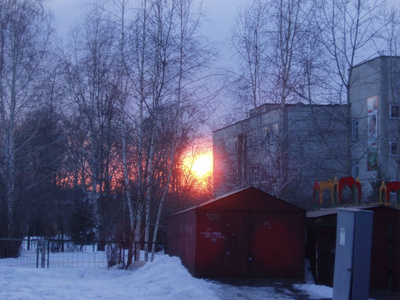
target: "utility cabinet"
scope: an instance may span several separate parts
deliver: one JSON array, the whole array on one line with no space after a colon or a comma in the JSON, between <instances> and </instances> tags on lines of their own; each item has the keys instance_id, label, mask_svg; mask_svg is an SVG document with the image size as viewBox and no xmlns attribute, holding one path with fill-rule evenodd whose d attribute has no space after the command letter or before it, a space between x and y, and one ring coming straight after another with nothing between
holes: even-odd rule
<instances>
[{"instance_id":1,"label":"utility cabinet","mask_svg":"<svg viewBox=\"0 0 400 300\"><path fill-rule=\"evenodd\" d=\"M371 263L371 251L373 219L373 212L364 210L354 209L341 209L338 211L337 224L335 261L333 291L333 300L359 300L368 299L369 293L370 265Z\"/></svg>"}]
</instances>

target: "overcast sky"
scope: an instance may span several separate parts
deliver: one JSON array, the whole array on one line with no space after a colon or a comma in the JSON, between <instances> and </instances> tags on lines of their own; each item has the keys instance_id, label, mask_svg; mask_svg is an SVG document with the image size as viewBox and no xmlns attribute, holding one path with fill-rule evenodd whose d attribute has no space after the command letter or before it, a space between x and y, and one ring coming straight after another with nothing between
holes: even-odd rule
<instances>
[{"instance_id":1,"label":"overcast sky","mask_svg":"<svg viewBox=\"0 0 400 300\"><path fill-rule=\"evenodd\" d=\"M228 43L231 35L231 30L236 21L236 17L240 8L243 8L249 0L195 0L196 4L202 4L202 10L205 17L202 24L202 34L211 42L217 43L219 54L216 61L216 67L229 67L232 61ZM81 21L82 16L85 3L92 3L96 0L48 0L48 3L54 14L55 27L59 35L64 41L68 37L68 33L76 23ZM214 114L214 118L218 119L228 111L230 110L231 101L222 101L218 110L220 112ZM131 0L133 3L138 0Z\"/></svg>"},{"instance_id":2,"label":"overcast sky","mask_svg":"<svg viewBox=\"0 0 400 300\"><path fill-rule=\"evenodd\" d=\"M203 31L203 35L207 37L210 42L215 42L224 43L230 38L232 26L235 24L235 18L240 8L245 6L247 0L202 0L203 7L203 12L205 16L205 21L202 25ZM91 2L91 0L49 0L48 2L54 14L55 20L55 25L60 36L64 39L69 31L82 15L83 7L84 3ZM220 61L229 61L228 55L227 46L222 44L221 44L221 54ZM196 0L199 5L201 0Z\"/></svg>"}]
</instances>

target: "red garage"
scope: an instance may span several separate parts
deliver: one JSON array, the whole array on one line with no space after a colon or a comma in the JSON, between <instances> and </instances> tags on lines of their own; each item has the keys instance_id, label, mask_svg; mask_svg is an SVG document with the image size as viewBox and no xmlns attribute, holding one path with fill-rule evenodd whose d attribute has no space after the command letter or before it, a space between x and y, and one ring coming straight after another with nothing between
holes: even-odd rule
<instances>
[{"instance_id":1,"label":"red garage","mask_svg":"<svg viewBox=\"0 0 400 300\"><path fill-rule=\"evenodd\" d=\"M354 208L370 210L374 212L373 219L373 227L371 261L370 286L371 290L380 290L399 291L400 287L400 208L396 206L388 206L377 204L355 206ZM337 214L338 208L327 208L307 213L307 249L306 254L311 263L311 267L316 283L333 286L334 265L336 242L336 232Z\"/></svg>"},{"instance_id":2,"label":"red garage","mask_svg":"<svg viewBox=\"0 0 400 300\"><path fill-rule=\"evenodd\" d=\"M180 212L169 217L168 222L168 255L180 257L183 263L195 277L220 277L289 278L303 279L304 275L305 229L305 211L258 189L250 187Z\"/></svg>"}]
</instances>

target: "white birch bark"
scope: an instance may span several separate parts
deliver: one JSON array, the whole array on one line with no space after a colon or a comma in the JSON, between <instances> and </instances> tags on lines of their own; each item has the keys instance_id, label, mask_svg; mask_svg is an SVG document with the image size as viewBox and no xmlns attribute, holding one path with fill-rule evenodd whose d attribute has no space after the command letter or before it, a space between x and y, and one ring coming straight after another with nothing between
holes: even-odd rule
<instances>
[{"instance_id":1,"label":"white birch bark","mask_svg":"<svg viewBox=\"0 0 400 300\"><path fill-rule=\"evenodd\" d=\"M137 51L139 55L137 67L139 75L138 78L138 86L139 110L138 123L138 140L137 151L138 155L137 168L137 196L136 219L134 240L135 250L135 261L140 261L140 243L142 235L141 226L142 228L143 199L144 189L145 185L143 181L144 177L144 145L143 147L144 139L144 109L146 98L145 69L146 62L147 40L147 23L148 13L147 4L148 0L143 0L141 4L142 14L141 18L139 18L142 26L138 28L138 34Z\"/></svg>"},{"instance_id":2,"label":"white birch bark","mask_svg":"<svg viewBox=\"0 0 400 300\"><path fill-rule=\"evenodd\" d=\"M0 166L0 173L5 185L5 202L8 236L14 235L15 215L16 187L15 177L18 170L16 164L18 147L23 147L27 140L20 141L19 146L17 144L16 128L19 120L23 117L26 112L27 107L32 108L38 105L37 93L45 78L45 62L50 44L51 31L49 14L45 9L41 0L23 0L19 1L3 0L0 4L0 128L0 156L4 160Z\"/></svg>"}]
</instances>

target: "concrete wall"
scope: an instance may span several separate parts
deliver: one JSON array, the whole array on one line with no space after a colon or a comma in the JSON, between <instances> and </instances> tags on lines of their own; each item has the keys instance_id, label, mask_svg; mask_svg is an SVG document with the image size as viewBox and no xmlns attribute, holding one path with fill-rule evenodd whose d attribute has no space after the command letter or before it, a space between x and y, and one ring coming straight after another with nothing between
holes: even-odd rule
<instances>
[{"instance_id":1,"label":"concrete wall","mask_svg":"<svg viewBox=\"0 0 400 300\"><path fill-rule=\"evenodd\" d=\"M350 91L351 113L352 122L358 121L358 140L353 140L351 160L359 160L359 177L363 187L363 192L366 199L371 190L370 182L377 179L378 172L374 170L368 169L368 114L367 99L376 96L379 102L377 118L378 134L378 166L385 177L392 180L396 179L396 173L398 166L398 157L389 156L390 142L398 140L399 124L399 119L389 119L389 108L390 104L399 104L399 99L397 95L400 88L399 76L399 71L400 57L379 57L361 64L353 68L352 86Z\"/></svg>"},{"instance_id":2,"label":"concrete wall","mask_svg":"<svg viewBox=\"0 0 400 300\"><path fill-rule=\"evenodd\" d=\"M276 105L272 104L263 106L250 112L250 118L214 132L214 190L217 196L245 186L253 185L263 189L303 208L311 207L312 189L315 180L325 180L344 176L342 171L347 160L343 156L346 138L344 117L346 116L346 108L338 105L287 105L282 108ZM236 176L236 180L231 179Z\"/></svg>"},{"instance_id":3,"label":"concrete wall","mask_svg":"<svg viewBox=\"0 0 400 300\"><path fill-rule=\"evenodd\" d=\"M265 104L249 112L250 117L242 121L214 132L214 188L216 195L221 195L245 186L254 185L304 208L309 208L313 185L315 181L351 176L361 179L364 201L370 200L379 201L368 197L372 190L371 181L377 181L378 172L372 168L368 169L368 159L373 160L374 151L368 151L370 139L368 129L368 99L377 98L377 146L375 166L379 167L386 178L390 180L400 180L400 144L396 156L390 156L390 142L398 142L400 131L400 119L389 119L390 104L400 104L400 57L389 57L381 56L353 67L350 94L350 124L346 122L347 106L323 105L286 105L282 107L276 104ZM347 174L346 149L346 130L352 131L352 122L358 122L358 138L352 135L351 144L351 162L358 162L358 175L353 167L352 174ZM227 152L222 154L220 150L222 143L226 145ZM272 139L272 132L276 132L277 140Z\"/></svg>"}]
</instances>

